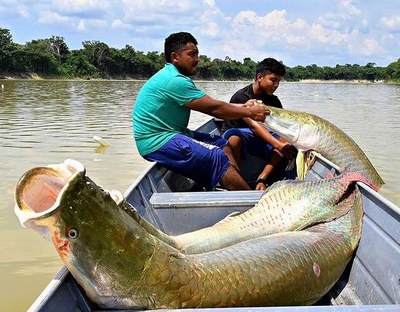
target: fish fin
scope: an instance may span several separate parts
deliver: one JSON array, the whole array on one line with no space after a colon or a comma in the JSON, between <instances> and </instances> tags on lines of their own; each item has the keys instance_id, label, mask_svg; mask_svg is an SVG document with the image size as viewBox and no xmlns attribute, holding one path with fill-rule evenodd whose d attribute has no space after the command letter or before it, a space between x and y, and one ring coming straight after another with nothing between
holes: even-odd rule
<instances>
[{"instance_id":1,"label":"fish fin","mask_svg":"<svg viewBox=\"0 0 400 312\"><path fill-rule=\"evenodd\" d=\"M304 180L305 176L305 153L299 150L296 159L296 164L297 176L298 180Z\"/></svg>"},{"instance_id":2,"label":"fish fin","mask_svg":"<svg viewBox=\"0 0 400 312\"><path fill-rule=\"evenodd\" d=\"M315 163L316 159L315 155L312 150L308 150L310 151L298 151L296 159L297 176L298 180L304 180L306 175L313 165Z\"/></svg>"},{"instance_id":3,"label":"fish fin","mask_svg":"<svg viewBox=\"0 0 400 312\"><path fill-rule=\"evenodd\" d=\"M312 150L310 150L305 153L306 165L306 172L308 172L314 164L316 161L316 152Z\"/></svg>"}]
</instances>

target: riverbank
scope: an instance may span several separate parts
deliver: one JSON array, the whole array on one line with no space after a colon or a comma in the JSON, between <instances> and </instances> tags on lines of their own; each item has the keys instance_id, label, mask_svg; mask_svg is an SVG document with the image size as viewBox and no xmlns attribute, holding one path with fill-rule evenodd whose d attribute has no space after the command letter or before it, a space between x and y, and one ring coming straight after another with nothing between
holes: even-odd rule
<instances>
[{"instance_id":1,"label":"riverbank","mask_svg":"<svg viewBox=\"0 0 400 312\"><path fill-rule=\"evenodd\" d=\"M80 77L64 77L52 75L50 76L40 75L36 73L30 73L32 72L26 73L0 73L0 80L63 80L84 81L88 80L99 81L127 80L132 81L144 81L148 78L135 78L128 76L118 76L106 78Z\"/></svg>"},{"instance_id":2,"label":"riverbank","mask_svg":"<svg viewBox=\"0 0 400 312\"><path fill-rule=\"evenodd\" d=\"M42 76L36 73L0 73L0 80L6 80L13 79L17 80L21 79L34 80L96 80L100 81L121 80L140 81L144 81L148 78L143 78L141 79L129 77L130 76L124 77L98 78L87 77L87 78L78 77L70 78L66 78L55 76ZM319 84L323 83L332 84L347 84L351 83L356 84L400 84L400 81L393 81L377 80L373 81L369 80L337 80L307 79L296 81L284 80L282 81L286 82L294 82L298 83ZM210 79L209 81L213 81L217 82L221 80L216 80ZM200 81L206 81L204 80L199 80L195 78L193 80Z\"/></svg>"},{"instance_id":3,"label":"riverbank","mask_svg":"<svg viewBox=\"0 0 400 312\"><path fill-rule=\"evenodd\" d=\"M0 79L37 79L35 80L46 79L41 77L38 74L34 73L0 73Z\"/></svg>"},{"instance_id":4,"label":"riverbank","mask_svg":"<svg viewBox=\"0 0 400 312\"><path fill-rule=\"evenodd\" d=\"M345 84L352 83L358 84L360 83L365 84L369 84L371 83L376 84L380 84L387 83L383 80L376 80L374 81L368 80L329 80L311 79L307 79L305 80L295 81L298 83L328 83L332 84L333 83L338 84L347 83Z\"/></svg>"}]
</instances>

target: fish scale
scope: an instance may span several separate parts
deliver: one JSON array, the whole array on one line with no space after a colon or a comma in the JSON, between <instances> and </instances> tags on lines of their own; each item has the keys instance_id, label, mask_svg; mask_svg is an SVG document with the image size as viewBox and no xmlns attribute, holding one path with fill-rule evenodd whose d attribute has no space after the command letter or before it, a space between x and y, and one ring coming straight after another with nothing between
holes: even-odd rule
<instances>
[{"instance_id":1,"label":"fish scale","mask_svg":"<svg viewBox=\"0 0 400 312\"><path fill-rule=\"evenodd\" d=\"M361 234L360 219L363 214L359 197L350 214L329 223L312 227L311 230L299 232L281 233L269 236L252 239L221 250L195 255L187 255L183 258L182 263L177 263L170 274L179 277L179 270L187 264L195 263L191 268L192 274L198 274L203 283L194 283L186 284L190 289L180 290L181 296L180 301L186 305L174 307L219 307L241 305L285 305L310 304L321 298L317 291L327 291L333 284L336 276L340 275L343 269L343 262L348 262ZM159 296L157 309L171 307L168 302L163 300L163 294L168 298L168 287L162 289L155 295ZM191 295L184 296L188 294L203 293L204 296L200 303ZM346 233L350 227L357 227L356 235ZM313 268L316 262L321 271L317 277ZM307 291L299 291L303 285L307 285ZM155 259L161 259L164 254L160 254ZM327 284L325 279L333 281Z\"/></svg>"},{"instance_id":2,"label":"fish scale","mask_svg":"<svg viewBox=\"0 0 400 312\"><path fill-rule=\"evenodd\" d=\"M352 171L356 171L361 173L379 189L385 183L382 179L368 158L354 140L343 131L330 122L318 116L309 113L284 109L275 108L270 106L265 106L272 112L266 118L263 125L269 129L279 134L300 151L304 152L312 150L316 151L343 169L347 168Z\"/></svg>"},{"instance_id":3,"label":"fish scale","mask_svg":"<svg viewBox=\"0 0 400 312\"><path fill-rule=\"evenodd\" d=\"M355 189L343 199L345 208L339 215L333 206L324 219L332 221L314 225L317 221L306 221L311 225L300 231L284 231L254 238L248 237L232 241L226 246L211 251L195 254L187 254L173 246L174 240L161 236L137 215L133 218L128 217L134 214L115 202L110 193L102 189L86 176L83 166L72 161L46 169L40 168L38 175L32 170L19 181L16 191L17 203L15 211L23 224L50 236L65 265L91 300L103 308L116 309L141 308L145 309L287 305L302 305L314 303L326 293L342 274L356 247L361 235L362 207L360 192ZM362 177L357 174L348 172L339 177L314 183L309 182L283 183L271 188L271 194L274 190L292 195L291 189L304 190L310 195L309 188L322 191L336 188L346 190ZM332 202L343 196L343 192L333 192ZM53 194L57 195L52 206L47 204ZM44 207L37 203L47 202ZM262 230L260 221L257 226ZM59 184L66 184L60 189Z\"/></svg>"},{"instance_id":4,"label":"fish scale","mask_svg":"<svg viewBox=\"0 0 400 312\"><path fill-rule=\"evenodd\" d=\"M253 209L240 214L234 213L212 226L196 231L175 236L168 236L140 217L132 206L128 203L122 201L121 206L143 227L148 231L168 244L187 254L199 253L221 248L226 245L262 235L279 231L303 229L312 216L315 222L323 220L324 216L334 212L339 215L348 209L348 203L339 201L353 182L360 181L371 187L375 187L359 173L345 171L346 172L330 181L325 180L301 182L301 189L299 185L300 181L286 180L272 184ZM258 226L254 227L256 221ZM334 213L331 218L335 217Z\"/></svg>"},{"instance_id":5,"label":"fish scale","mask_svg":"<svg viewBox=\"0 0 400 312\"><path fill-rule=\"evenodd\" d=\"M352 172L346 172L334 178L314 181L301 181L288 180L280 181L271 185L253 208L240 214L229 216L210 227L172 237L174 241L173 245L184 252L190 254L208 251L221 248L227 245L247 239L279 232L300 230L315 223L329 221L343 214L350 209L351 203L342 199L348 189L354 182L359 181L371 185L371 183L358 173ZM258 226L253 226L256 221Z\"/></svg>"}]
</instances>

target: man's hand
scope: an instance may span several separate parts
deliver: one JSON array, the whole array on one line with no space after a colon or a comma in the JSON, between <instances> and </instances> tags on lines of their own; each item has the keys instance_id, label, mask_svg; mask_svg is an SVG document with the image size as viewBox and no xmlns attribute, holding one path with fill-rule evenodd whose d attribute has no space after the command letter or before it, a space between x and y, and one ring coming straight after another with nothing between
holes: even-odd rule
<instances>
[{"instance_id":1,"label":"man's hand","mask_svg":"<svg viewBox=\"0 0 400 312\"><path fill-rule=\"evenodd\" d=\"M251 99L246 102L243 106L248 108L250 112L250 118L256 121L264 121L266 117L266 116L270 114L270 110L267 109L266 106L261 103L258 103L255 99Z\"/></svg>"},{"instance_id":2,"label":"man's hand","mask_svg":"<svg viewBox=\"0 0 400 312\"><path fill-rule=\"evenodd\" d=\"M290 144L288 143L287 143L283 145L279 151L282 155L288 159L292 159L296 157L298 152L296 148Z\"/></svg>"}]
</instances>

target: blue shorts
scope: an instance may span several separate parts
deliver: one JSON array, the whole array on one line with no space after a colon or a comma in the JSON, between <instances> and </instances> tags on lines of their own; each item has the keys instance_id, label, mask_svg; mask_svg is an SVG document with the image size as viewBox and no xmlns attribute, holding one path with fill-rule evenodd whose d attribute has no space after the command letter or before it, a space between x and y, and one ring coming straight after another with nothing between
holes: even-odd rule
<instances>
[{"instance_id":1,"label":"blue shorts","mask_svg":"<svg viewBox=\"0 0 400 312\"><path fill-rule=\"evenodd\" d=\"M267 143L254 134L254 132L249 128L231 128L224 132L223 137L228 140L232 136L239 136L242 141L242 157L245 158L247 154L264 157L265 158L270 158L273 150L275 150L273 146ZM277 139L279 139L279 135L272 131L269 132Z\"/></svg>"},{"instance_id":2,"label":"blue shorts","mask_svg":"<svg viewBox=\"0 0 400 312\"><path fill-rule=\"evenodd\" d=\"M227 140L222 137L194 131L193 133L194 137L191 138L182 134L177 134L158 150L144 156L146 160L159 163L170 170L192 179L208 189L213 189L220 181L228 169L230 162L222 149L228 144Z\"/></svg>"}]
</instances>

